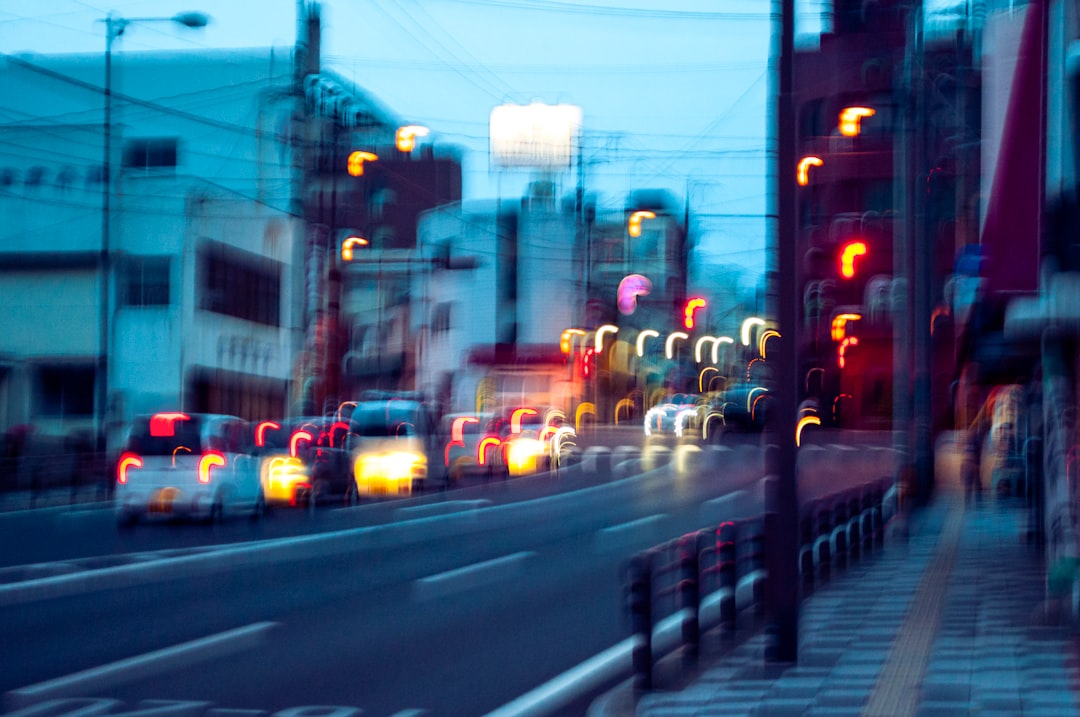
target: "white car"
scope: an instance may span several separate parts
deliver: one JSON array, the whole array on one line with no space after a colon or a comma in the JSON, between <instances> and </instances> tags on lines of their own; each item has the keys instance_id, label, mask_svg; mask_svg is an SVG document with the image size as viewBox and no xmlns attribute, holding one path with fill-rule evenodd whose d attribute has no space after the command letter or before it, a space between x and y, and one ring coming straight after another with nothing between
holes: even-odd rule
<instances>
[{"instance_id":1,"label":"white car","mask_svg":"<svg viewBox=\"0 0 1080 717\"><path fill-rule=\"evenodd\" d=\"M260 479L258 458L253 455L253 432L247 422L235 416L174 412L165 412L136 417L129 425L123 451L118 460L114 505L118 525L129 525L141 519L198 519L216 522L231 514L242 513L258 519L264 515L266 502Z\"/></svg>"}]
</instances>

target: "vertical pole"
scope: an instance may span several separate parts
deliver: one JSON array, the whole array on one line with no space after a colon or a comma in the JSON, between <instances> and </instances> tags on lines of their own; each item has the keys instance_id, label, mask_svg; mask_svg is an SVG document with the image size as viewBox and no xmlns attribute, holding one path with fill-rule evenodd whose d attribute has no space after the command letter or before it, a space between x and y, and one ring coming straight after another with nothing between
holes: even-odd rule
<instances>
[{"instance_id":1,"label":"vertical pole","mask_svg":"<svg viewBox=\"0 0 1080 717\"><path fill-rule=\"evenodd\" d=\"M771 642L765 656L769 662L792 663L797 662L799 593L798 558L798 502L797 498L795 428L799 383L797 375L798 356L797 289L797 229L795 223L795 160L796 146L793 87L794 19L794 0L780 0L780 15L776 116L774 128L778 159L774 172L777 230L775 244L777 317L782 336L776 387L776 412L770 418L773 430L770 442L776 446L766 457L767 471L777 478L769 483L766 510L774 518L767 521L767 600L771 622Z\"/></svg>"},{"instance_id":2,"label":"vertical pole","mask_svg":"<svg viewBox=\"0 0 1080 717\"><path fill-rule=\"evenodd\" d=\"M97 435L97 451L102 458L107 450L106 428L108 409L108 388L110 320L109 310L111 277L110 231L111 227L111 122L112 103L111 96L111 51L114 34L114 24L118 24L110 13L105 20L106 44L104 64L103 158L102 209L101 242L99 260L100 302L98 363L96 387Z\"/></svg>"}]
</instances>

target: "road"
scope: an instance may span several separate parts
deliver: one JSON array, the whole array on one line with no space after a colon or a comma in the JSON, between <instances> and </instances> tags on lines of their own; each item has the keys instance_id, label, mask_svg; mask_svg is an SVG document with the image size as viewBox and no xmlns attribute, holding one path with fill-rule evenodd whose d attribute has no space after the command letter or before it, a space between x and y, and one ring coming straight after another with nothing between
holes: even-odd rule
<instances>
[{"instance_id":1,"label":"road","mask_svg":"<svg viewBox=\"0 0 1080 717\"><path fill-rule=\"evenodd\" d=\"M761 449L747 448L692 450L655 469L596 474L579 469L491 486L480 486L409 502L323 512L313 521L295 513L261 526L232 525L241 546L202 550L168 560L150 558L95 583L95 571L74 571L47 598L19 592L19 584L0 586L3 673L0 682L8 707L58 695L119 699L129 706L147 699L200 700L223 708L274 711L307 705L339 705L363 709L364 714L482 715L623 640L628 632L621 611L621 565L634 552L684 532L763 510ZM816 470L822 478L805 477L805 491L816 494L836 484L836 471ZM97 668L93 679L48 682ZM176 647L212 636L222 636L217 644ZM841 459L863 460L865 451L842 451ZM199 526L179 526L210 539L214 533ZM832 457L817 464L834 468L843 463ZM100 532L90 519L84 529L93 536ZM839 473L854 481L856 471Z\"/></svg>"}]
</instances>

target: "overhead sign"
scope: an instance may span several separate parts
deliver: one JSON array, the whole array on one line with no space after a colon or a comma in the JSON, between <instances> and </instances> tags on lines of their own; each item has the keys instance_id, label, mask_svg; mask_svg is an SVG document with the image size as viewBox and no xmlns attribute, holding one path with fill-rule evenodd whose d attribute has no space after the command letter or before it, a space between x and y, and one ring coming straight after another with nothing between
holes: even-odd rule
<instances>
[{"instance_id":1,"label":"overhead sign","mask_svg":"<svg viewBox=\"0 0 1080 717\"><path fill-rule=\"evenodd\" d=\"M527 105L499 105L492 110L490 118L490 154L492 167L553 169L570 167L577 148L582 120L582 108L571 105L548 105L540 103L534 103Z\"/></svg>"}]
</instances>

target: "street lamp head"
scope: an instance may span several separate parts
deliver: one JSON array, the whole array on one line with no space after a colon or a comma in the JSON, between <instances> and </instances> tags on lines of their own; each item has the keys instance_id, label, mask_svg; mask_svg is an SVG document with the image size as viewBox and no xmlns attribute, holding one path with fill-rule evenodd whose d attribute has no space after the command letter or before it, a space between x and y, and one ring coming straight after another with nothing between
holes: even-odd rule
<instances>
[{"instance_id":1,"label":"street lamp head","mask_svg":"<svg viewBox=\"0 0 1080 717\"><path fill-rule=\"evenodd\" d=\"M172 21L190 28L201 28L206 26L210 19L208 15L198 12L187 12L183 13L179 13L172 17Z\"/></svg>"}]
</instances>

